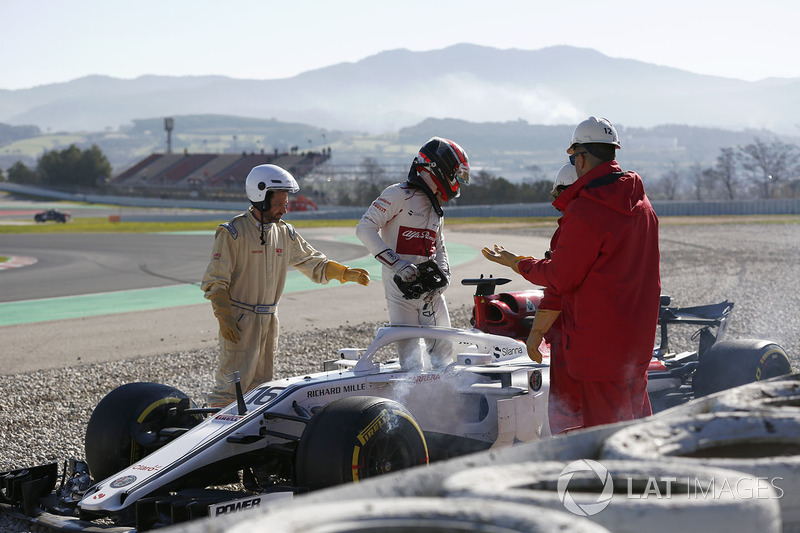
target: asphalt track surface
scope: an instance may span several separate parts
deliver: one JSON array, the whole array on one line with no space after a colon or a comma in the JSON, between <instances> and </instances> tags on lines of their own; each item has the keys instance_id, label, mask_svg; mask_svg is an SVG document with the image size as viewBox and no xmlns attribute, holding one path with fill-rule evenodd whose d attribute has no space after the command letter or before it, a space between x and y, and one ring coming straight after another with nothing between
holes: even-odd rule
<instances>
[{"instance_id":1,"label":"asphalt track surface","mask_svg":"<svg viewBox=\"0 0 800 533\"><path fill-rule=\"evenodd\" d=\"M185 234L13 234L0 236L0 255L34 257L38 261L32 265L0 271L0 373L7 374L195 350L217 345L218 324L198 285L209 260L213 237L212 232ZM333 259L355 267L368 268L373 280L369 287L333 282L323 286L314 284L297 271L291 272L279 309L282 335L315 328L325 329L388 318L378 264L355 237L353 228L313 228L299 231L312 245ZM455 231L445 229L454 282L446 294L450 309L471 305L473 287L460 285L460 279L483 275L507 276L503 268L491 264L480 255L480 248L502 239L504 246L544 253L549 239L527 236L513 237ZM516 280L503 288L516 291L526 288L524 281Z\"/></svg>"},{"instance_id":2,"label":"asphalt track surface","mask_svg":"<svg viewBox=\"0 0 800 533\"><path fill-rule=\"evenodd\" d=\"M0 374L7 374L216 348L218 325L198 285L208 262L213 236L207 232L198 234L28 235L0 234L0 256L18 255L37 258L35 265L0 270ZM729 300L737 302L729 332L732 338L771 339L783 345L796 369L800 363L800 231L795 216L779 224L716 222L707 226L702 219L669 222L661 227L662 291L672 296L675 305L699 305ZM372 273L373 283L367 288L351 284L314 285L298 272L291 273L279 309L282 335L383 321L388 318L378 264L356 240L353 228L317 228L299 230L310 242L332 258L353 266L365 267ZM498 243L509 249L542 257L556 224L541 228L513 227L491 230L454 225L445 228L454 281L445 294L451 311L472 305L473 287L460 285L460 279L491 275L511 278L502 291L526 290L532 286L507 269L488 262L479 253L481 247ZM75 216L142 215L165 217L197 217L199 213L92 206L65 207ZM9 201L0 196L0 223L32 223L33 213L51 206L45 203ZM226 221L233 213L204 214Z\"/></svg>"}]
</instances>

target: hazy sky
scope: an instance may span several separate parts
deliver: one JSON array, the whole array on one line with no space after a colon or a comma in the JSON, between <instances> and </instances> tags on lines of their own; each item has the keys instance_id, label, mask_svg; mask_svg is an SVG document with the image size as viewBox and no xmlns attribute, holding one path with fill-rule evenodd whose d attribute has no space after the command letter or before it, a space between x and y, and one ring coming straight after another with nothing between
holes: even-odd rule
<instances>
[{"instance_id":1,"label":"hazy sky","mask_svg":"<svg viewBox=\"0 0 800 533\"><path fill-rule=\"evenodd\" d=\"M129 79L147 74L168 75L224 75L237 78L270 79L290 77L302 72L342 62L353 62L386 50L404 48L415 51L433 50L464 42L499 48L533 50L561 44L590 48L615 58L628 58L700 73L753 81L769 77L800 77L800 30L800 1L794 0L615 0L607 3L596 0L397 0L281 0L0 0L0 89L16 89L67 81L94 73Z\"/></svg>"}]
</instances>

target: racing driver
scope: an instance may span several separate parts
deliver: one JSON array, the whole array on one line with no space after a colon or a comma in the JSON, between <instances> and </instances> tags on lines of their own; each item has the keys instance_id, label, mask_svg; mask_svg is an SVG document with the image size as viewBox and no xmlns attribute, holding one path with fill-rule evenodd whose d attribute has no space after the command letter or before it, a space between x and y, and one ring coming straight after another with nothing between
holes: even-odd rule
<instances>
[{"instance_id":1,"label":"racing driver","mask_svg":"<svg viewBox=\"0 0 800 533\"><path fill-rule=\"evenodd\" d=\"M215 315L219 322L220 359L215 378L216 383L208 398L208 404L213 407L225 406L235 400L235 385L229 377L238 370L243 393L273 378L273 364L279 336L278 304L284 288L288 267L293 266L315 282L325 284L333 278L341 282L356 282L365 286L369 284L369 273L363 269L353 269L328 259L324 254L316 250L281 217L287 212L289 193L299 192L297 182L289 172L275 165L265 164L254 167L246 178L245 189L251 204L247 211L220 225L217 229L211 257L201 287L212 304Z\"/></svg>"},{"instance_id":2,"label":"racing driver","mask_svg":"<svg viewBox=\"0 0 800 533\"><path fill-rule=\"evenodd\" d=\"M421 147L410 168L407 181L390 185L374 200L357 225L356 235L382 265L382 277L391 325L420 325L450 327L450 319L443 293L447 285L425 292L418 298L407 298L394 281L395 274L405 283L418 279L419 271L416 265L430 260L434 261L449 282L450 271L443 233L444 216L441 204L459 196L461 184L469 182L469 164L466 152L454 141L434 136ZM425 365L420 343L410 340L397 343L401 368L411 371L421 370ZM452 342L440 341L426 341L431 366L435 369L445 368L452 360Z\"/></svg>"}]
</instances>

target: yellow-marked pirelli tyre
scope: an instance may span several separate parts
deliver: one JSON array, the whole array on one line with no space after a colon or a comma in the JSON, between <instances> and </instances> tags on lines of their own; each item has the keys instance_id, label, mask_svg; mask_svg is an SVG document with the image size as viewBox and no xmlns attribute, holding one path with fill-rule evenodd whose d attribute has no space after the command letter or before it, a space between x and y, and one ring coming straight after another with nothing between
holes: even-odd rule
<instances>
[{"instance_id":1,"label":"yellow-marked pirelli tyre","mask_svg":"<svg viewBox=\"0 0 800 533\"><path fill-rule=\"evenodd\" d=\"M405 407L395 401L377 397L355 396L333 401L315 414L305 428L297 447L295 463L295 485L314 490L394 472L403 469L428 463L428 451L423 433L415 419Z\"/></svg>"},{"instance_id":2,"label":"yellow-marked pirelli tyre","mask_svg":"<svg viewBox=\"0 0 800 533\"><path fill-rule=\"evenodd\" d=\"M788 415L797 416L800 420L800 373L786 376L781 376L764 381L760 381L718 393L712 400L711 407L712 412L739 411L747 411L773 415Z\"/></svg>"},{"instance_id":3,"label":"yellow-marked pirelli tyre","mask_svg":"<svg viewBox=\"0 0 800 533\"><path fill-rule=\"evenodd\" d=\"M791 373L791 366L788 358L782 347L769 341L749 339L725 339L716 343L700 356L697 369L692 378L692 389L697 396L703 396L749 383Z\"/></svg>"},{"instance_id":4,"label":"yellow-marked pirelli tyre","mask_svg":"<svg viewBox=\"0 0 800 533\"><path fill-rule=\"evenodd\" d=\"M583 517L618 533L701 531L705 533L739 531L779 532L781 528L779 505L775 491L766 481L745 478L746 474L730 470L677 463L667 464L652 461L582 460L568 462L529 462L472 469L447 477L442 484L442 496L509 502L564 511ZM735 487L736 493L725 487Z\"/></svg>"},{"instance_id":5,"label":"yellow-marked pirelli tyre","mask_svg":"<svg viewBox=\"0 0 800 533\"><path fill-rule=\"evenodd\" d=\"M266 513L241 521L226 529L227 533L251 533L255 531L267 531L274 533L498 533L601 533L610 531L590 521L569 514L538 507L503 502L469 499L415 498L388 498L384 499L347 501L291 507Z\"/></svg>"},{"instance_id":6,"label":"yellow-marked pirelli tyre","mask_svg":"<svg viewBox=\"0 0 800 533\"><path fill-rule=\"evenodd\" d=\"M85 438L86 461L93 479L99 481L107 478L137 461L164 443L157 438L158 430L168 427L191 427L203 420L199 415L186 415L173 408L182 403L187 407L193 406L187 395L175 388L158 383L136 382L123 385L111 391L95 407L88 423Z\"/></svg>"},{"instance_id":7,"label":"yellow-marked pirelli tyre","mask_svg":"<svg viewBox=\"0 0 800 533\"><path fill-rule=\"evenodd\" d=\"M795 416L767 415L754 412L720 412L696 415L691 417L655 419L624 427L606 439L597 460L638 460L664 462L679 462L699 468L704 466L739 471L743 477L768 483L775 491L781 511L784 531L800 531L800 418Z\"/></svg>"}]
</instances>

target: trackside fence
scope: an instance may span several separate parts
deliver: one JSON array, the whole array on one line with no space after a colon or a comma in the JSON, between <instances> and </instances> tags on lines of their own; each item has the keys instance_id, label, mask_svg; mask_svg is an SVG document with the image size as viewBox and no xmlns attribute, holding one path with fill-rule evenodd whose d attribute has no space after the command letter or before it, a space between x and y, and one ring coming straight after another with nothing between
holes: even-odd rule
<instances>
[{"instance_id":1,"label":"trackside fence","mask_svg":"<svg viewBox=\"0 0 800 533\"><path fill-rule=\"evenodd\" d=\"M0 182L0 190L55 200L84 202L126 206L161 208L183 208L241 212L249 206L248 201L232 202L147 198L82 194L75 194L4 182ZM764 215L800 214L800 199L775 199L769 200L697 201L653 201L653 206L658 216ZM455 218L478 217L557 217L560 213L549 203L479 205L469 206L447 205L446 216ZM324 206L319 211L291 212L291 219L360 219L367 206L350 207Z\"/></svg>"}]
</instances>

